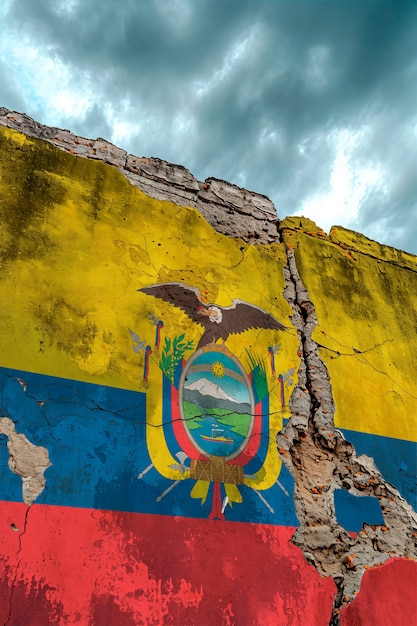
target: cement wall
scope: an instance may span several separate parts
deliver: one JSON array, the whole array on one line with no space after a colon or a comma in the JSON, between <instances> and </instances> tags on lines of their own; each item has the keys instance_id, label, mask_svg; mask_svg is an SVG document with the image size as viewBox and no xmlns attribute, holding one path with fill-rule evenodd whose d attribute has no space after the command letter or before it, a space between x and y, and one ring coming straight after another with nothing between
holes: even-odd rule
<instances>
[{"instance_id":1,"label":"cement wall","mask_svg":"<svg viewBox=\"0 0 417 626\"><path fill-rule=\"evenodd\" d=\"M1 234L0 419L1 515L0 528L0 622L8 626L173 624L200 626L270 624L306 625L408 625L416 614L416 440L417 258L337 226L327 235L306 218L278 219L272 203L265 197L218 180L197 181L184 167L126 154L103 140L87 140L62 130L43 127L22 114L0 109L1 173Z\"/></svg>"}]
</instances>

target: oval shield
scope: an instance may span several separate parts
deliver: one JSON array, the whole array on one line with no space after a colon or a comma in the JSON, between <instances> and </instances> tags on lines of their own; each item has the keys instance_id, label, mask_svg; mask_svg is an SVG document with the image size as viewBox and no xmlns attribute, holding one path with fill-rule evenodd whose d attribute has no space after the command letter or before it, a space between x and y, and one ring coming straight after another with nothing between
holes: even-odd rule
<instances>
[{"instance_id":1,"label":"oval shield","mask_svg":"<svg viewBox=\"0 0 417 626\"><path fill-rule=\"evenodd\" d=\"M187 435L199 452L208 458L215 456L229 460L238 456L247 445L252 431L254 419L254 399L250 382L241 364L227 348L215 344L211 344L199 350L190 358L182 373L179 388L179 406Z\"/></svg>"}]
</instances>

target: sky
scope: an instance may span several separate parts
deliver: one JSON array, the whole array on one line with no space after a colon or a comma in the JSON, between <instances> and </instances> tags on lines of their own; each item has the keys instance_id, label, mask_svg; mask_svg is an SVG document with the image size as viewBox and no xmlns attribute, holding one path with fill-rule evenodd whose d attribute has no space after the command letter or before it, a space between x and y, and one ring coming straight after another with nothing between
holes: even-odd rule
<instances>
[{"instance_id":1,"label":"sky","mask_svg":"<svg viewBox=\"0 0 417 626\"><path fill-rule=\"evenodd\" d=\"M200 180L214 176L268 196L274 203L279 217L304 214L327 232L335 224L361 232L372 239L417 255L417 0L2 0L0 11L0 106L26 113L43 124L64 128L88 138L102 137L137 156L156 157L185 166Z\"/></svg>"}]
</instances>

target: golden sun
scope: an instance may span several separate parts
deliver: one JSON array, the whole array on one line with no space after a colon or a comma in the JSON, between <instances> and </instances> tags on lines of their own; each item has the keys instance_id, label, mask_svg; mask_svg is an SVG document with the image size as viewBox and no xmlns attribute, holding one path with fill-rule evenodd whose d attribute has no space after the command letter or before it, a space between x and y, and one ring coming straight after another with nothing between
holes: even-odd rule
<instances>
[{"instance_id":1,"label":"golden sun","mask_svg":"<svg viewBox=\"0 0 417 626\"><path fill-rule=\"evenodd\" d=\"M211 372L215 377L219 378L223 377L225 373L225 368L224 366L221 362L217 361L212 363L211 368Z\"/></svg>"}]
</instances>

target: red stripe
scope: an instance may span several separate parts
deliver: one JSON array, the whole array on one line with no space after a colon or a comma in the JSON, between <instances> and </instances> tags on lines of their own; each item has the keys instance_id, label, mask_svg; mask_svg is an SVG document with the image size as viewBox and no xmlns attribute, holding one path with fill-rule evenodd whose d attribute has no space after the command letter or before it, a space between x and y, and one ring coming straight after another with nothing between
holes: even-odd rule
<instances>
[{"instance_id":1,"label":"red stripe","mask_svg":"<svg viewBox=\"0 0 417 626\"><path fill-rule=\"evenodd\" d=\"M172 384L171 389L171 412L173 423L173 428L175 436L180 447L191 459L203 459L207 458L199 452L192 443L186 431L180 411L179 406L178 391Z\"/></svg>"},{"instance_id":2,"label":"red stripe","mask_svg":"<svg viewBox=\"0 0 417 626\"><path fill-rule=\"evenodd\" d=\"M340 612L340 620L341 626L406 626L415 626L417 622L417 563L411 560L395 558L390 560L380 567L375 567L367 570L362 580L360 591L355 600Z\"/></svg>"},{"instance_id":3,"label":"red stripe","mask_svg":"<svg viewBox=\"0 0 417 626\"><path fill-rule=\"evenodd\" d=\"M33 505L29 511L24 532L27 507L22 504L3 502L0 521L0 623L7 622L10 595L12 611L8 626L44 626L48 624L92 626L158 626L162 624L177 626L223 626L254 624L270 625L315 626L328 625L335 588L331 579L322 579L304 559L300 550L291 543L293 528L125 513L40 505ZM9 524L20 529L16 533Z\"/></svg>"}]
</instances>

